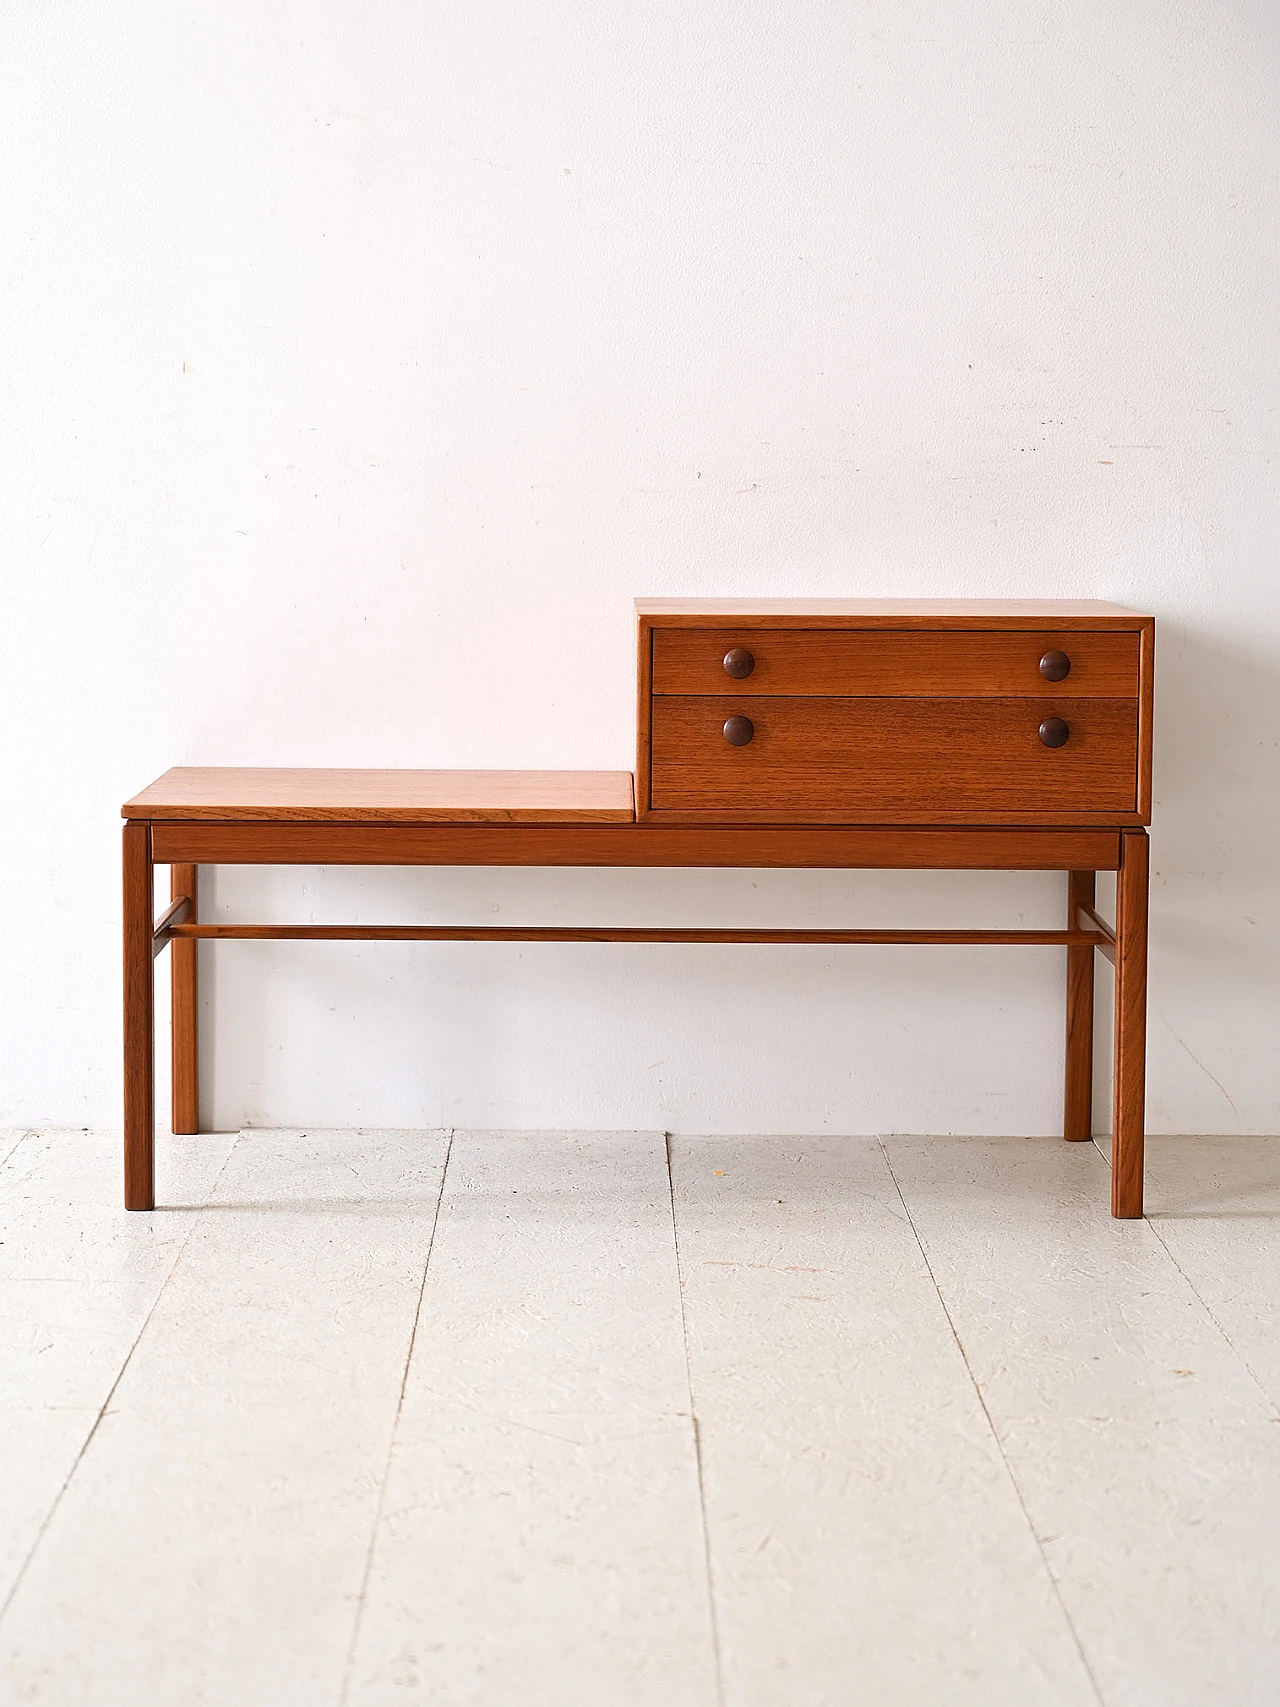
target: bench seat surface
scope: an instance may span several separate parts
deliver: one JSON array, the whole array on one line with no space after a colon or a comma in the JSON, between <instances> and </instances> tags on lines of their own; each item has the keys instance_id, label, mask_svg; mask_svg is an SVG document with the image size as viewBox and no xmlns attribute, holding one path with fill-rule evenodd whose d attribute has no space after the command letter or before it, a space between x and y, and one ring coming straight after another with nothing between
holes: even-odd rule
<instances>
[{"instance_id":1,"label":"bench seat surface","mask_svg":"<svg viewBox=\"0 0 1280 1707\"><path fill-rule=\"evenodd\" d=\"M126 819L217 821L290 821L380 823L501 823L552 824L634 821L633 774L625 771L546 771L176 767L167 772L121 808Z\"/></svg>"}]
</instances>

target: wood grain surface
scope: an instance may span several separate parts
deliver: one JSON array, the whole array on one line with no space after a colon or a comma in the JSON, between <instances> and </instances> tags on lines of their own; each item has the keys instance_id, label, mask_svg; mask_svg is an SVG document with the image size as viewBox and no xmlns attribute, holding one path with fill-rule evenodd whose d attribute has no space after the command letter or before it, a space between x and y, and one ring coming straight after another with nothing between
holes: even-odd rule
<instances>
[{"instance_id":1,"label":"wood grain surface","mask_svg":"<svg viewBox=\"0 0 1280 1707\"><path fill-rule=\"evenodd\" d=\"M644 824L466 826L158 822L152 826L153 854L159 864L177 860L209 864L490 865L507 866L816 868L855 869L1115 870L1119 861L1119 833L1108 829L1066 828L1023 829L782 826L669 826Z\"/></svg>"},{"instance_id":2,"label":"wood grain surface","mask_svg":"<svg viewBox=\"0 0 1280 1707\"><path fill-rule=\"evenodd\" d=\"M724 821L767 818L817 822L882 823L1063 821L1068 813L1114 822L1136 815L1138 703L1134 700L991 699L742 697L726 694L711 696L664 696L653 699L651 805ZM756 727L749 745L734 747L722 735L725 718L745 710ZM1050 751L1038 738L1042 719L1064 717L1071 731L1067 745Z\"/></svg>"},{"instance_id":3,"label":"wood grain surface","mask_svg":"<svg viewBox=\"0 0 1280 1707\"><path fill-rule=\"evenodd\" d=\"M645 817L650 809L651 755L653 640L655 631L642 620L637 629L636 766L633 783L634 808L637 819Z\"/></svg>"},{"instance_id":4,"label":"wood grain surface","mask_svg":"<svg viewBox=\"0 0 1280 1707\"><path fill-rule=\"evenodd\" d=\"M1135 1219L1143 1215L1146 1084L1146 1045L1148 942L1149 842L1144 830L1121 837L1121 864L1116 883L1116 919L1115 1034L1113 1085L1112 1214L1118 1218Z\"/></svg>"},{"instance_id":5,"label":"wood grain surface","mask_svg":"<svg viewBox=\"0 0 1280 1707\"><path fill-rule=\"evenodd\" d=\"M198 969L198 943L194 940L175 939L170 942L172 1107L171 1130L176 1134L193 1134L199 1132ZM189 920L198 921L198 866L188 863L174 863L170 871L171 895L175 901L184 896L190 902Z\"/></svg>"},{"instance_id":6,"label":"wood grain surface","mask_svg":"<svg viewBox=\"0 0 1280 1707\"><path fill-rule=\"evenodd\" d=\"M1064 1090L1064 1137L1071 1141L1088 1141L1092 1136L1093 1043L1095 954L1092 947L1068 947ZM1073 871L1068 874L1067 928L1077 930L1080 907L1093 907L1097 877L1094 871Z\"/></svg>"},{"instance_id":7,"label":"wood grain surface","mask_svg":"<svg viewBox=\"0 0 1280 1707\"><path fill-rule=\"evenodd\" d=\"M125 818L224 820L522 824L632 821L634 814L631 772L618 771L391 770L279 768L180 768L170 770L122 807Z\"/></svg>"},{"instance_id":8,"label":"wood grain surface","mask_svg":"<svg viewBox=\"0 0 1280 1707\"><path fill-rule=\"evenodd\" d=\"M1140 637L1139 771L1138 784L1138 811L1141 822L1145 825L1150 824L1152 813L1152 781L1154 726L1155 624L1151 621L1144 625Z\"/></svg>"},{"instance_id":9,"label":"wood grain surface","mask_svg":"<svg viewBox=\"0 0 1280 1707\"><path fill-rule=\"evenodd\" d=\"M966 946L1061 946L1090 949L1102 940L1099 932L1074 929L796 929L691 927L407 925L384 924L205 924L173 926L174 941L217 940L490 942L757 945L937 945Z\"/></svg>"},{"instance_id":10,"label":"wood grain surface","mask_svg":"<svg viewBox=\"0 0 1280 1707\"><path fill-rule=\"evenodd\" d=\"M635 600L638 619L653 626L713 626L730 618L736 626L767 627L832 627L1007 628L1107 629L1136 631L1153 624L1150 616L1106 601L924 600L858 599L687 599L643 598Z\"/></svg>"},{"instance_id":11,"label":"wood grain surface","mask_svg":"<svg viewBox=\"0 0 1280 1707\"><path fill-rule=\"evenodd\" d=\"M123 1097L125 1202L128 1209L142 1210L154 1208L154 1050L153 875L149 824L129 821L123 828Z\"/></svg>"},{"instance_id":12,"label":"wood grain surface","mask_svg":"<svg viewBox=\"0 0 1280 1707\"><path fill-rule=\"evenodd\" d=\"M1120 633L1073 633L1047 629L1018 632L991 632L767 629L743 631L728 626L708 628L656 628L652 630L652 676L654 694L817 695L924 696L955 695L1043 697L1047 690L1057 699L1137 697L1140 635ZM1049 689L1038 668L1041 657L1061 649L1070 658L1070 674ZM747 677L731 681L723 666L725 654L748 642L755 666Z\"/></svg>"},{"instance_id":13,"label":"wood grain surface","mask_svg":"<svg viewBox=\"0 0 1280 1707\"><path fill-rule=\"evenodd\" d=\"M156 920L153 933L153 956L157 956L171 944L173 927L187 920L192 915L192 905L189 896L184 894L171 900L170 904Z\"/></svg>"}]
</instances>

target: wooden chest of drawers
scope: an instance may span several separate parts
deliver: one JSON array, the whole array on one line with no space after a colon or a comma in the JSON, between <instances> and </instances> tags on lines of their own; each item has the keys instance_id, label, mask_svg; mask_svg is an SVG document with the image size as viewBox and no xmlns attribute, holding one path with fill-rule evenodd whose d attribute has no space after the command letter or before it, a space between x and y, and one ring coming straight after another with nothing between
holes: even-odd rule
<instances>
[{"instance_id":1,"label":"wooden chest of drawers","mask_svg":"<svg viewBox=\"0 0 1280 1707\"><path fill-rule=\"evenodd\" d=\"M640 601L638 758L634 780L627 773L174 769L125 804L123 849L125 1202L133 1210L154 1207L154 955L170 948L174 1131L199 1131L198 944L207 939L408 941L1026 945L1066 950L1063 1136L1085 1142L1093 1135L1094 957L1099 952L1114 964L1112 1211L1123 1219L1142 1215L1150 804L1153 619L1104 604ZM223 863L892 869L1046 870L1067 874L1063 927L948 929L385 924L259 924L201 920L199 865ZM1116 872L1114 928L1095 909L1097 871ZM155 864L170 866L170 906L153 920Z\"/></svg>"},{"instance_id":2,"label":"wooden chest of drawers","mask_svg":"<svg viewBox=\"0 0 1280 1707\"><path fill-rule=\"evenodd\" d=\"M975 603L640 601L637 815L670 823L1136 826L1149 822L1153 619L1109 605Z\"/></svg>"}]
</instances>

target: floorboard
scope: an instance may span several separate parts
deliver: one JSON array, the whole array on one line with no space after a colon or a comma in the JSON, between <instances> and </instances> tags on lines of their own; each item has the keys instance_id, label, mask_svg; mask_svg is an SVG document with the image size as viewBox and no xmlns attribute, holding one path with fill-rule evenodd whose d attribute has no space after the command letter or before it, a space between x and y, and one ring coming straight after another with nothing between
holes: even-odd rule
<instances>
[{"instance_id":1,"label":"floorboard","mask_svg":"<svg viewBox=\"0 0 1280 1707\"><path fill-rule=\"evenodd\" d=\"M699 1419L713 1583L728 1707L821 1707L850 1700L887 1707L946 1700L950 1707L1058 1707L1096 1702L1094 1691L876 1139L673 1138L672 1164L693 1389Z\"/></svg>"},{"instance_id":2,"label":"floorboard","mask_svg":"<svg viewBox=\"0 0 1280 1707\"><path fill-rule=\"evenodd\" d=\"M234 1143L234 1134L167 1141L164 1183L168 1207L152 1216L126 1217L120 1209L119 1133L62 1130L16 1135L0 1165L0 1466L20 1466L20 1473L0 1475L0 1610L6 1603L193 1226L196 1207L206 1198Z\"/></svg>"},{"instance_id":3,"label":"floorboard","mask_svg":"<svg viewBox=\"0 0 1280 1707\"><path fill-rule=\"evenodd\" d=\"M70 1707L322 1707L339 1697L438 1196L446 1139L433 1133L252 1133L242 1135L146 1327L103 1420L56 1511L0 1629L0 1700ZM125 1229L167 1226L166 1216L121 1216L111 1209Z\"/></svg>"},{"instance_id":4,"label":"floorboard","mask_svg":"<svg viewBox=\"0 0 1280 1707\"><path fill-rule=\"evenodd\" d=\"M162 1140L161 1184L172 1206L144 1216L121 1211L117 1132L0 1134L0 1589L0 1703L61 1707L726 1707L1087 1707L1273 1707L1280 1668L1280 1139L1151 1139L1147 1222L1112 1221L1104 1149L1046 1139L663 1138L659 1134L259 1132Z\"/></svg>"},{"instance_id":5,"label":"floorboard","mask_svg":"<svg viewBox=\"0 0 1280 1707\"><path fill-rule=\"evenodd\" d=\"M352 1671L350 1707L403 1703L480 1707L519 1702L560 1707L712 1707L716 1700L712 1638L664 1143L661 1134L471 1134L454 1141Z\"/></svg>"},{"instance_id":6,"label":"floorboard","mask_svg":"<svg viewBox=\"0 0 1280 1707\"><path fill-rule=\"evenodd\" d=\"M1275 1568L1280 1521L1280 1434L1275 1411L1148 1223L1115 1221L1103 1212L1108 1168L1097 1148L1047 1139L953 1140L887 1139L886 1152L1107 1707L1200 1707L1212 1700L1237 1707L1274 1707L1280 1664L1280 1573Z\"/></svg>"},{"instance_id":7,"label":"floorboard","mask_svg":"<svg viewBox=\"0 0 1280 1707\"><path fill-rule=\"evenodd\" d=\"M1147 1145L1148 1215L1150 1226L1274 1405L1280 1408L1280 1137L1195 1137L1150 1138Z\"/></svg>"}]
</instances>

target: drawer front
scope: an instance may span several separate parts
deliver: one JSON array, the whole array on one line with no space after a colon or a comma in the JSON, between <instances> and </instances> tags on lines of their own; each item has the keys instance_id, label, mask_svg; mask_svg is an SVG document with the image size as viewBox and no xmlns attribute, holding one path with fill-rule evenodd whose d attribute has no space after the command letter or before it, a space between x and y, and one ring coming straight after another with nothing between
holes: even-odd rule
<instances>
[{"instance_id":1,"label":"drawer front","mask_svg":"<svg viewBox=\"0 0 1280 1707\"><path fill-rule=\"evenodd\" d=\"M888 823L1055 822L1133 814L1137 806L1138 704L1132 699L1000 698L745 697L737 695L661 696L652 701L651 808L712 821ZM1065 744L1051 749L1040 740L1040 722L1057 717L1067 724ZM753 730L745 745L730 744L723 726L732 717L747 717Z\"/></svg>"},{"instance_id":2,"label":"drawer front","mask_svg":"<svg viewBox=\"0 0 1280 1707\"><path fill-rule=\"evenodd\" d=\"M657 695L696 694L854 696L1051 696L1055 699L1137 698L1139 679L1139 634L1126 632L854 631L722 629L658 628L653 631L652 690ZM1041 659L1061 653L1069 665L1066 676L1052 681L1041 672ZM750 674L735 677L725 666L726 657L735 652L750 654ZM1061 659L1046 667L1061 669Z\"/></svg>"}]
</instances>

